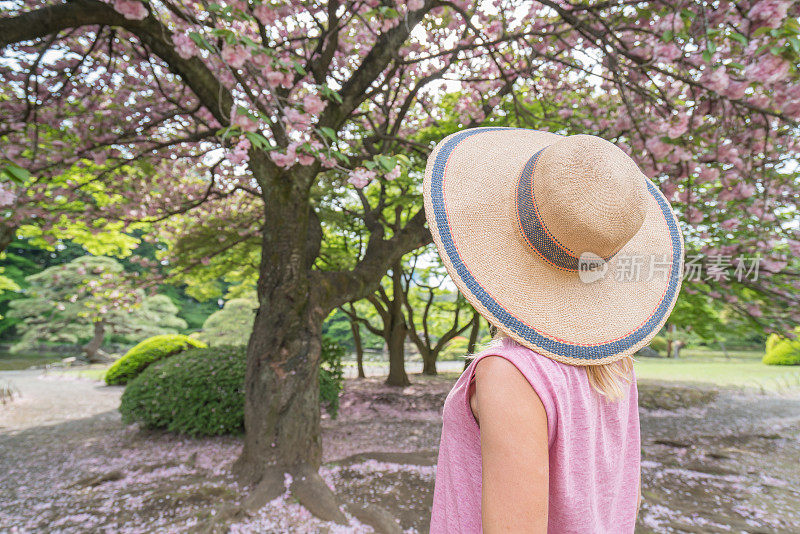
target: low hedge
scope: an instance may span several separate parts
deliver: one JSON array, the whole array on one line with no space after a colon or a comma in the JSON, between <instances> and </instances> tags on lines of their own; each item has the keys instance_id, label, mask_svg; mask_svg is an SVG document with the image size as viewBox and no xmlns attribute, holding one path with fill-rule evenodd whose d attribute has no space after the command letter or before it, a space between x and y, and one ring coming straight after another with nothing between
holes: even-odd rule
<instances>
[{"instance_id":1,"label":"low hedge","mask_svg":"<svg viewBox=\"0 0 800 534\"><path fill-rule=\"evenodd\" d=\"M150 366L128 384L122 396L120 408L123 421L127 423L138 422L149 428L160 428L175 432L192 435L215 435L240 432L243 428L244 414L244 381L246 360L243 347L218 347L213 349L191 349Z\"/></svg>"},{"instance_id":2,"label":"low hedge","mask_svg":"<svg viewBox=\"0 0 800 534\"><path fill-rule=\"evenodd\" d=\"M137 376L150 365L155 362L182 352L190 348L205 348L207 344L184 335L172 334L165 334L151 337L141 342L132 348L109 368L105 376L105 382L109 385L124 385Z\"/></svg>"},{"instance_id":3,"label":"low hedge","mask_svg":"<svg viewBox=\"0 0 800 534\"><path fill-rule=\"evenodd\" d=\"M129 383L122 396L120 408L123 421L127 423L138 422L149 428L157 428L190 435L218 435L242 432L244 425L244 386L246 366L245 347L224 346L204 349L192 349L152 365ZM336 417L343 378L341 360L344 350L333 341L324 340L319 376L321 400L332 417Z\"/></svg>"},{"instance_id":4,"label":"low hedge","mask_svg":"<svg viewBox=\"0 0 800 534\"><path fill-rule=\"evenodd\" d=\"M766 346L766 352L762 360L762 362L768 365L800 365L800 339L791 340L773 333L768 338Z\"/></svg>"}]
</instances>

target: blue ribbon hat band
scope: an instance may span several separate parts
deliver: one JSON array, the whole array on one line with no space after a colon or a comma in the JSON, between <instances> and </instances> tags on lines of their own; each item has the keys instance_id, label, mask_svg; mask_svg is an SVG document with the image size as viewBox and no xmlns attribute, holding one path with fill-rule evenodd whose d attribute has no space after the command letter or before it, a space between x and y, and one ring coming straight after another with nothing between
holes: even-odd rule
<instances>
[{"instance_id":1,"label":"blue ribbon hat band","mask_svg":"<svg viewBox=\"0 0 800 534\"><path fill-rule=\"evenodd\" d=\"M580 259L578 255L553 236L542 219L536 201L534 190L534 180L536 165L541 153L548 147L544 147L535 153L527 162L522 171L518 184L516 198L516 204L519 226L526 243L549 264L560 269L573 272L578 272ZM602 259L607 262L614 256L611 255Z\"/></svg>"},{"instance_id":2,"label":"blue ribbon hat band","mask_svg":"<svg viewBox=\"0 0 800 534\"><path fill-rule=\"evenodd\" d=\"M634 331L619 339L589 345L573 344L546 336L513 315L494 299L474 277L460 256L453 239L445 207L443 187L445 169L452 152L463 140L480 133L523 129L491 127L463 131L449 138L439 150L431 169L430 192L435 220L435 228L445 254L456 275L469 291L497 321L531 344L558 356L583 360L598 360L617 355L633 347L662 325L663 321L670 310L680 286L682 254L682 239L673 214L667 201L650 180L645 178L648 193L656 200L669 230L672 247L672 261L669 280L662 299L649 318ZM519 228L529 246L548 263L562 270L577 271L579 258L550 234L539 216L533 193L534 169L543 149L534 154L527 162L523 169L516 193L516 197Z\"/></svg>"}]
</instances>

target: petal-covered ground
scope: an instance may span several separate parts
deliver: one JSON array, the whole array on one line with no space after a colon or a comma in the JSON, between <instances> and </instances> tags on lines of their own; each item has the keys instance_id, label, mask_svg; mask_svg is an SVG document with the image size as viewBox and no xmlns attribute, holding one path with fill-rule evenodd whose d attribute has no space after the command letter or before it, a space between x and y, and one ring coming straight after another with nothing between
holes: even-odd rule
<instances>
[{"instance_id":1,"label":"petal-covered ground","mask_svg":"<svg viewBox=\"0 0 800 534\"><path fill-rule=\"evenodd\" d=\"M344 503L349 525L343 526L316 520L286 493L251 515L240 508L249 488L240 487L228 472L242 445L237 437L193 439L123 426L115 409L122 389L35 371L0 373L20 391L22 396L0 408L0 530L14 532L151 532L155 531L306 532L372 532L368 524L395 524L394 531L426 532L430 509L440 428L440 407L456 375L431 378L412 375L413 386L402 389L386 387L378 379L348 380L338 420L324 419L325 464L320 473ZM639 518L639 532L800 532L800 396L766 396L734 390L711 392L672 385L642 384L643 476L644 500Z\"/></svg>"}]
</instances>

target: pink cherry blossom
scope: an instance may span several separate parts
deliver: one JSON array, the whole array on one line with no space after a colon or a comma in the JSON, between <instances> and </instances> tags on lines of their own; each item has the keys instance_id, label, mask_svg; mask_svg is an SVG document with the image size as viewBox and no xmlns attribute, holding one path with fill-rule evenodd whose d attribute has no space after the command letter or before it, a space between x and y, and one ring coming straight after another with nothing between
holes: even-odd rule
<instances>
[{"instance_id":1,"label":"pink cherry blossom","mask_svg":"<svg viewBox=\"0 0 800 534\"><path fill-rule=\"evenodd\" d=\"M241 130L253 132L258 129L258 123L245 113L240 113L238 105L234 105L232 110L230 119L231 125L239 127Z\"/></svg>"},{"instance_id":2,"label":"pink cherry blossom","mask_svg":"<svg viewBox=\"0 0 800 534\"><path fill-rule=\"evenodd\" d=\"M746 305L746 309L749 314L756 318L760 317L764 314L763 313L757 304L753 303L751 303Z\"/></svg>"},{"instance_id":3,"label":"pink cherry blossom","mask_svg":"<svg viewBox=\"0 0 800 534\"><path fill-rule=\"evenodd\" d=\"M698 175L700 183L712 182L718 179L720 175L719 169L712 167L706 166L702 166L699 171Z\"/></svg>"},{"instance_id":4,"label":"pink cherry blossom","mask_svg":"<svg viewBox=\"0 0 800 534\"><path fill-rule=\"evenodd\" d=\"M667 131L668 136L673 139L677 138L685 134L688 129L688 125L689 119L688 115L684 112L680 112L674 120L670 126Z\"/></svg>"},{"instance_id":5,"label":"pink cherry blossom","mask_svg":"<svg viewBox=\"0 0 800 534\"><path fill-rule=\"evenodd\" d=\"M778 56L770 54L761 58L747 66L745 70L745 75L750 79L766 84L771 84L785 78L789 71L790 64Z\"/></svg>"},{"instance_id":6,"label":"pink cherry blossom","mask_svg":"<svg viewBox=\"0 0 800 534\"><path fill-rule=\"evenodd\" d=\"M309 94L304 97L303 101L303 105L306 112L312 115L318 114L322 112L326 106L326 102L320 99L317 95L313 94Z\"/></svg>"},{"instance_id":7,"label":"pink cherry blossom","mask_svg":"<svg viewBox=\"0 0 800 534\"><path fill-rule=\"evenodd\" d=\"M792 2L785 0L762 0L754 5L748 12L748 16L754 23L772 28L778 28L787 15L788 8L791 6Z\"/></svg>"},{"instance_id":8,"label":"pink cherry blossom","mask_svg":"<svg viewBox=\"0 0 800 534\"><path fill-rule=\"evenodd\" d=\"M673 149L673 145L663 142L659 137L654 137L647 140L645 144L647 148L653 155L657 159L661 159L668 155Z\"/></svg>"},{"instance_id":9,"label":"pink cherry blossom","mask_svg":"<svg viewBox=\"0 0 800 534\"><path fill-rule=\"evenodd\" d=\"M270 152L270 157L275 164L283 168L287 169L294 165L296 161L296 156L293 154L289 154L281 152L277 150Z\"/></svg>"},{"instance_id":10,"label":"pink cherry blossom","mask_svg":"<svg viewBox=\"0 0 800 534\"><path fill-rule=\"evenodd\" d=\"M126 18L132 20L142 20L148 16L148 10L141 2L134 0L114 0L113 6L115 10L121 14Z\"/></svg>"},{"instance_id":11,"label":"pink cherry blossom","mask_svg":"<svg viewBox=\"0 0 800 534\"><path fill-rule=\"evenodd\" d=\"M5 188L5 184L0 183L0 206L7 206L13 204L16 199L16 194L9 190Z\"/></svg>"},{"instance_id":12,"label":"pink cherry blossom","mask_svg":"<svg viewBox=\"0 0 800 534\"><path fill-rule=\"evenodd\" d=\"M236 145L231 153L228 158L231 163L235 165L240 165L248 161L249 157L248 151L251 147L250 141L244 136Z\"/></svg>"},{"instance_id":13,"label":"pink cherry blossom","mask_svg":"<svg viewBox=\"0 0 800 534\"><path fill-rule=\"evenodd\" d=\"M288 108L285 112L285 117L288 122L297 125L306 125L310 124L311 120L309 115L303 113L293 108Z\"/></svg>"},{"instance_id":14,"label":"pink cherry blossom","mask_svg":"<svg viewBox=\"0 0 800 534\"><path fill-rule=\"evenodd\" d=\"M409 0L407 3L408 9L411 11L415 11L423 8L424 4L424 0Z\"/></svg>"},{"instance_id":15,"label":"pink cherry blossom","mask_svg":"<svg viewBox=\"0 0 800 534\"><path fill-rule=\"evenodd\" d=\"M267 3L259 5L255 7L253 11L256 18L265 26L269 26L276 20L277 16L277 11L274 7Z\"/></svg>"},{"instance_id":16,"label":"pink cherry blossom","mask_svg":"<svg viewBox=\"0 0 800 534\"><path fill-rule=\"evenodd\" d=\"M268 71L265 75L266 80L270 87L275 88L279 86L282 82L284 78L284 74L279 71Z\"/></svg>"},{"instance_id":17,"label":"pink cherry blossom","mask_svg":"<svg viewBox=\"0 0 800 534\"><path fill-rule=\"evenodd\" d=\"M394 169L393 169L389 172L385 174L385 178L390 181L394 180L400 176L401 174L401 170L400 165L396 165Z\"/></svg>"},{"instance_id":18,"label":"pink cherry blossom","mask_svg":"<svg viewBox=\"0 0 800 534\"><path fill-rule=\"evenodd\" d=\"M724 66L721 66L713 70L706 71L703 76L702 80L708 88L716 92L721 93L727 89L730 83L730 79Z\"/></svg>"},{"instance_id":19,"label":"pink cherry blossom","mask_svg":"<svg viewBox=\"0 0 800 534\"><path fill-rule=\"evenodd\" d=\"M221 54L222 59L230 66L234 68L239 68L243 66L247 60L251 59L251 54L247 47L240 45L226 45L223 46Z\"/></svg>"},{"instance_id":20,"label":"pink cherry blossom","mask_svg":"<svg viewBox=\"0 0 800 534\"><path fill-rule=\"evenodd\" d=\"M694 225L700 224L704 219L705 216L703 212L695 208L690 210L687 219L688 222Z\"/></svg>"},{"instance_id":21,"label":"pink cherry blossom","mask_svg":"<svg viewBox=\"0 0 800 534\"><path fill-rule=\"evenodd\" d=\"M297 160L300 165L307 166L312 164L315 160L314 156L308 154L302 153L297 155Z\"/></svg>"},{"instance_id":22,"label":"pink cherry blossom","mask_svg":"<svg viewBox=\"0 0 800 534\"><path fill-rule=\"evenodd\" d=\"M360 167L351 172L347 182L351 183L355 187L359 189L363 188L367 185L376 177L376 173L367 169Z\"/></svg>"},{"instance_id":23,"label":"pink cherry blossom","mask_svg":"<svg viewBox=\"0 0 800 534\"><path fill-rule=\"evenodd\" d=\"M653 55L654 59L664 62L671 62L682 56L681 51L674 43L670 42L668 43L660 43L654 46L653 51Z\"/></svg>"},{"instance_id":24,"label":"pink cherry blossom","mask_svg":"<svg viewBox=\"0 0 800 534\"><path fill-rule=\"evenodd\" d=\"M194 42L187 34L181 33L177 33L172 36L173 43L175 44L178 55L184 59L188 59L198 54L199 50Z\"/></svg>"}]
</instances>

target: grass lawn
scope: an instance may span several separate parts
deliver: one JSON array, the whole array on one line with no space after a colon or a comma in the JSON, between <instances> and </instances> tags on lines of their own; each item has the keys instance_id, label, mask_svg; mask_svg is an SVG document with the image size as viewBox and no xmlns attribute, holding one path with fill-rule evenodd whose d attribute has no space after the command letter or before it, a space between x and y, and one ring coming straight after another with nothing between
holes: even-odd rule
<instances>
[{"instance_id":1,"label":"grass lawn","mask_svg":"<svg viewBox=\"0 0 800 534\"><path fill-rule=\"evenodd\" d=\"M9 370L22 370L53 363L61 360L61 357L53 355L29 354L23 354L0 353L0 371Z\"/></svg>"},{"instance_id":2,"label":"grass lawn","mask_svg":"<svg viewBox=\"0 0 800 534\"><path fill-rule=\"evenodd\" d=\"M110 364L92 364L87 366L79 366L72 368L58 368L50 370L49 373L55 373L64 375L66 377L103 381Z\"/></svg>"},{"instance_id":3,"label":"grass lawn","mask_svg":"<svg viewBox=\"0 0 800 534\"><path fill-rule=\"evenodd\" d=\"M761 363L762 351L730 351L727 359L722 352L699 349L683 349L680 359L638 358L635 365L637 378L667 381L688 381L710 383L722 386L750 387L764 391L783 391L789 389L800 389L800 366L769 366Z\"/></svg>"}]
</instances>

